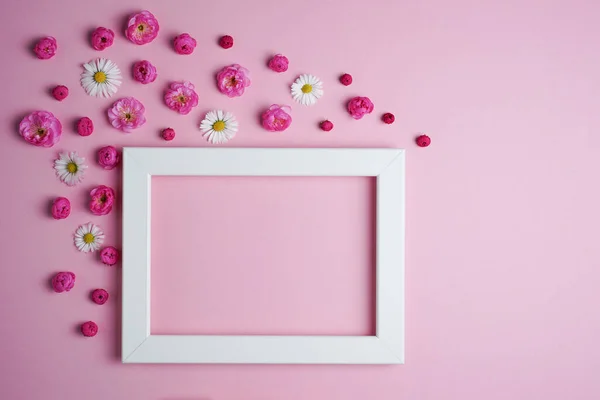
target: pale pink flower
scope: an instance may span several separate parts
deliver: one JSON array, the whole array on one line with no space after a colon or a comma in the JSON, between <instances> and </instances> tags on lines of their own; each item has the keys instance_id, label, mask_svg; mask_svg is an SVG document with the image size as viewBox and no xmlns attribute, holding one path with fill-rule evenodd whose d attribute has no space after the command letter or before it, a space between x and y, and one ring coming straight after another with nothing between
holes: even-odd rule
<instances>
[{"instance_id":1,"label":"pale pink flower","mask_svg":"<svg viewBox=\"0 0 600 400\"><path fill-rule=\"evenodd\" d=\"M98 164L106 170L111 170L115 168L119 162L120 156L116 148L112 146L105 146L98 151L97 158Z\"/></svg>"},{"instance_id":2,"label":"pale pink flower","mask_svg":"<svg viewBox=\"0 0 600 400\"><path fill-rule=\"evenodd\" d=\"M173 43L176 54L187 55L192 54L197 44L196 40L187 33L182 34L175 37Z\"/></svg>"},{"instance_id":3,"label":"pale pink flower","mask_svg":"<svg viewBox=\"0 0 600 400\"><path fill-rule=\"evenodd\" d=\"M55 54L57 49L57 43L55 37L49 36L40 39L34 46L34 52L39 59L48 59L52 58Z\"/></svg>"},{"instance_id":4,"label":"pale pink flower","mask_svg":"<svg viewBox=\"0 0 600 400\"><path fill-rule=\"evenodd\" d=\"M91 42L93 49L101 51L109 47L113 44L114 40L114 32L110 29L102 27L98 27L92 34L91 38Z\"/></svg>"},{"instance_id":5,"label":"pale pink flower","mask_svg":"<svg viewBox=\"0 0 600 400\"><path fill-rule=\"evenodd\" d=\"M157 71L156 67L146 60L142 60L134 63L133 68L133 76L135 80L143 84L147 84L155 81L157 77Z\"/></svg>"},{"instance_id":6,"label":"pale pink flower","mask_svg":"<svg viewBox=\"0 0 600 400\"><path fill-rule=\"evenodd\" d=\"M249 76L249 71L245 68L237 64L224 67L217 75L217 85L220 92L227 95L229 97L234 97L241 96L244 92L246 87L250 86L251 82Z\"/></svg>"},{"instance_id":7,"label":"pale pink flower","mask_svg":"<svg viewBox=\"0 0 600 400\"><path fill-rule=\"evenodd\" d=\"M289 61L288 58L283 55L279 54L277 54L270 59L268 63L268 67L272 70L279 73L284 72L288 70Z\"/></svg>"},{"instance_id":8,"label":"pale pink flower","mask_svg":"<svg viewBox=\"0 0 600 400\"><path fill-rule=\"evenodd\" d=\"M192 109L198 105L198 96L194 89L194 85L187 81L183 82L173 82L165 92L164 97L164 101L169 108L184 115L188 114Z\"/></svg>"},{"instance_id":9,"label":"pale pink flower","mask_svg":"<svg viewBox=\"0 0 600 400\"><path fill-rule=\"evenodd\" d=\"M36 146L47 147L51 147L59 141L62 133L62 126L60 122L51 112L45 111L35 111L24 117L20 123L19 128L20 135L29 143Z\"/></svg>"},{"instance_id":10,"label":"pale pink flower","mask_svg":"<svg viewBox=\"0 0 600 400\"><path fill-rule=\"evenodd\" d=\"M70 214L71 208L70 202L67 198L63 197L57 197L53 202L51 210L51 213L54 219L58 220L67 218Z\"/></svg>"},{"instance_id":11,"label":"pale pink flower","mask_svg":"<svg viewBox=\"0 0 600 400\"><path fill-rule=\"evenodd\" d=\"M59 272L53 277L52 282L52 286L55 292L59 293L66 292L70 291L74 286L76 277L74 273L70 272Z\"/></svg>"},{"instance_id":12,"label":"pale pink flower","mask_svg":"<svg viewBox=\"0 0 600 400\"><path fill-rule=\"evenodd\" d=\"M112 266L116 264L119 260L120 257L119 252L115 247L111 246L108 246L103 248L100 252L100 258L102 262L103 263L108 266Z\"/></svg>"},{"instance_id":13,"label":"pale pink flower","mask_svg":"<svg viewBox=\"0 0 600 400\"><path fill-rule=\"evenodd\" d=\"M108 111L108 116L112 126L126 133L130 133L132 130L142 126L146 121L144 114L145 112L145 108L141 102L133 97L128 97L117 100Z\"/></svg>"},{"instance_id":14,"label":"pale pink flower","mask_svg":"<svg viewBox=\"0 0 600 400\"><path fill-rule=\"evenodd\" d=\"M276 104L274 104L262 114L262 125L266 130L271 131L283 131L287 129L291 124L292 120L291 114L291 107L285 105L281 106Z\"/></svg>"},{"instance_id":15,"label":"pale pink flower","mask_svg":"<svg viewBox=\"0 0 600 400\"><path fill-rule=\"evenodd\" d=\"M125 32L127 38L135 44L140 45L146 44L152 42L157 37L159 30L159 25L157 20L153 14L148 11L143 11L132 16L128 22L128 26Z\"/></svg>"},{"instance_id":16,"label":"pale pink flower","mask_svg":"<svg viewBox=\"0 0 600 400\"><path fill-rule=\"evenodd\" d=\"M115 193L113 189L109 187L103 185L99 185L90 192L91 200L90 198L89 208L93 215L105 215L109 213L112 209L115 202Z\"/></svg>"},{"instance_id":17,"label":"pale pink flower","mask_svg":"<svg viewBox=\"0 0 600 400\"><path fill-rule=\"evenodd\" d=\"M362 118L365 114L369 114L374 110L374 105L368 97L355 97L348 102L347 107L348 111L353 118L358 120Z\"/></svg>"}]
</instances>

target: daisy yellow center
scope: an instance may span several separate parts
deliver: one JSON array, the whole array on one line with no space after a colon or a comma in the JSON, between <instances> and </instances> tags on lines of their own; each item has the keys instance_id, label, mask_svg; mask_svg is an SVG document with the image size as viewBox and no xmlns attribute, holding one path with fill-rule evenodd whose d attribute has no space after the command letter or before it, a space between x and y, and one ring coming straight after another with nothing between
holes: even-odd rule
<instances>
[{"instance_id":1,"label":"daisy yellow center","mask_svg":"<svg viewBox=\"0 0 600 400\"><path fill-rule=\"evenodd\" d=\"M101 83L105 82L107 78L106 73L102 71L99 71L94 74L94 80L99 83Z\"/></svg>"},{"instance_id":2,"label":"daisy yellow center","mask_svg":"<svg viewBox=\"0 0 600 400\"><path fill-rule=\"evenodd\" d=\"M69 162L66 167L67 171L72 174L76 172L77 172L78 168L77 164L73 162Z\"/></svg>"},{"instance_id":3,"label":"daisy yellow center","mask_svg":"<svg viewBox=\"0 0 600 400\"><path fill-rule=\"evenodd\" d=\"M83 240L86 244L90 244L94 242L95 238L95 236L91 233L87 233L83 236Z\"/></svg>"},{"instance_id":4,"label":"daisy yellow center","mask_svg":"<svg viewBox=\"0 0 600 400\"><path fill-rule=\"evenodd\" d=\"M301 89L301 91L305 94L311 93L313 89L312 85L308 84L304 84Z\"/></svg>"},{"instance_id":5,"label":"daisy yellow center","mask_svg":"<svg viewBox=\"0 0 600 400\"><path fill-rule=\"evenodd\" d=\"M212 125L213 130L219 132L224 130L225 128L225 122L221 121L217 121Z\"/></svg>"}]
</instances>

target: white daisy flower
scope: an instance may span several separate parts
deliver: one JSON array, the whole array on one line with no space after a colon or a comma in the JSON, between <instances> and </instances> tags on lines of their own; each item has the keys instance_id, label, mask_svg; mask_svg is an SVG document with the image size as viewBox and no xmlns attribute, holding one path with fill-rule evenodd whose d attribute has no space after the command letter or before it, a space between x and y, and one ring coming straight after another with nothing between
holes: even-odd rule
<instances>
[{"instance_id":1,"label":"white daisy flower","mask_svg":"<svg viewBox=\"0 0 600 400\"><path fill-rule=\"evenodd\" d=\"M229 112L225 112L221 110L214 110L207 113L205 117L201 122L200 129L203 133L203 135L210 143L215 144L224 143L233 138L236 134L238 130L238 123L233 114Z\"/></svg>"},{"instance_id":2,"label":"white daisy flower","mask_svg":"<svg viewBox=\"0 0 600 400\"><path fill-rule=\"evenodd\" d=\"M74 235L74 243L78 250L82 252L93 252L99 250L104 241L104 234L102 230L96 225L90 222L89 223L79 226Z\"/></svg>"},{"instance_id":3,"label":"white daisy flower","mask_svg":"<svg viewBox=\"0 0 600 400\"><path fill-rule=\"evenodd\" d=\"M78 156L77 152L71 152L69 153L60 153L59 158L54 161L54 169L56 170L56 174L60 180L69 186L74 186L82 181L84 176L84 171L89 167L84 164L85 159Z\"/></svg>"},{"instance_id":4,"label":"white daisy flower","mask_svg":"<svg viewBox=\"0 0 600 400\"><path fill-rule=\"evenodd\" d=\"M304 105L314 105L319 98L323 95L323 84L321 80L313 75L307 74L301 74L291 86L291 94L296 101Z\"/></svg>"},{"instance_id":5,"label":"white daisy flower","mask_svg":"<svg viewBox=\"0 0 600 400\"><path fill-rule=\"evenodd\" d=\"M104 58L100 58L91 61L83 66L85 70L81 75L81 84L88 95L107 98L112 96L116 93L118 88L121 84L122 79L120 70L116 64L110 60Z\"/></svg>"}]
</instances>

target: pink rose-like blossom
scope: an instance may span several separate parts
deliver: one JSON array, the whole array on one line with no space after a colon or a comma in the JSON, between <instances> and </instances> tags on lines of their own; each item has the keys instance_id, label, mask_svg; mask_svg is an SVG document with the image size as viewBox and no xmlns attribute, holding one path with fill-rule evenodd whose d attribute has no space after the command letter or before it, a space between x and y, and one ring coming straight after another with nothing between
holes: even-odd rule
<instances>
[{"instance_id":1,"label":"pink rose-like blossom","mask_svg":"<svg viewBox=\"0 0 600 400\"><path fill-rule=\"evenodd\" d=\"M86 117L83 117L78 121L77 126L77 130L79 135L82 136L88 136L92 134L94 130L94 127L93 122L90 118Z\"/></svg>"},{"instance_id":2,"label":"pink rose-like blossom","mask_svg":"<svg viewBox=\"0 0 600 400\"><path fill-rule=\"evenodd\" d=\"M127 38L135 44L140 45L146 44L152 42L157 37L159 30L159 25L157 20L153 14L146 10L132 16L128 22L128 26L125 32Z\"/></svg>"},{"instance_id":3,"label":"pink rose-like blossom","mask_svg":"<svg viewBox=\"0 0 600 400\"><path fill-rule=\"evenodd\" d=\"M135 80L143 84L147 84L155 81L157 77L157 71L156 67L146 60L142 60L134 63L133 68L133 76Z\"/></svg>"},{"instance_id":4,"label":"pink rose-like blossom","mask_svg":"<svg viewBox=\"0 0 600 400\"><path fill-rule=\"evenodd\" d=\"M187 81L183 82L172 82L165 92L164 97L164 101L169 108L181 114L185 115L189 113L192 109L198 105L198 96L194 89L194 85Z\"/></svg>"},{"instance_id":5,"label":"pink rose-like blossom","mask_svg":"<svg viewBox=\"0 0 600 400\"><path fill-rule=\"evenodd\" d=\"M261 115L262 121L262 125L266 130L274 132L276 131L280 132L285 130L291 125L292 119L291 114L290 116L291 107L285 105L281 106L276 104L274 104Z\"/></svg>"},{"instance_id":6,"label":"pink rose-like blossom","mask_svg":"<svg viewBox=\"0 0 600 400\"><path fill-rule=\"evenodd\" d=\"M196 40L187 33L182 34L175 37L173 43L176 54L187 55L192 54L197 44Z\"/></svg>"},{"instance_id":7,"label":"pink rose-like blossom","mask_svg":"<svg viewBox=\"0 0 600 400\"><path fill-rule=\"evenodd\" d=\"M111 170L115 168L119 162L120 156L116 148L112 146L105 146L98 151L97 158L98 164L106 170Z\"/></svg>"},{"instance_id":8,"label":"pink rose-like blossom","mask_svg":"<svg viewBox=\"0 0 600 400\"><path fill-rule=\"evenodd\" d=\"M227 95L229 97L234 97L241 96L244 92L246 87L250 86L251 82L249 76L249 71L245 68L237 64L224 67L217 75L217 85L220 92Z\"/></svg>"},{"instance_id":9,"label":"pink rose-like blossom","mask_svg":"<svg viewBox=\"0 0 600 400\"><path fill-rule=\"evenodd\" d=\"M99 185L90 192L91 200L90 198L89 208L92 214L100 216L108 214L112 210L115 200L115 193L113 189L109 187L103 185Z\"/></svg>"},{"instance_id":10,"label":"pink rose-like blossom","mask_svg":"<svg viewBox=\"0 0 600 400\"><path fill-rule=\"evenodd\" d=\"M115 265L119 260L119 252L116 248L111 246L106 246L108 247L103 248L100 253L100 258L102 262L106 265L111 266Z\"/></svg>"},{"instance_id":11,"label":"pink rose-like blossom","mask_svg":"<svg viewBox=\"0 0 600 400\"><path fill-rule=\"evenodd\" d=\"M52 282L52 286L55 292L59 293L66 292L70 291L74 286L76 277L74 273L70 272L59 272L53 277Z\"/></svg>"},{"instance_id":12,"label":"pink rose-like blossom","mask_svg":"<svg viewBox=\"0 0 600 400\"><path fill-rule=\"evenodd\" d=\"M57 49L57 43L55 37L49 36L39 40L34 47L34 52L39 59L48 59L52 58L55 54Z\"/></svg>"},{"instance_id":13,"label":"pink rose-like blossom","mask_svg":"<svg viewBox=\"0 0 600 400\"><path fill-rule=\"evenodd\" d=\"M109 47L113 44L114 40L114 32L107 28L99 27L94 30L91 37L91 41L92 47L96 50L101 51Z\"/></svg>"},{"instance_id":14,"label":"pink rose-like blossom","mask_svg":"<svg viewBox=\"0 0 600 400\"><path fill-rule=\"evenodd\" d=\"M98 327L96 323L92 321L87 321L81 325L81 331L84 336L89 337L93 337L97 334L98 330Z\"/></svg>"},{"instance_id":15,"label":"pink rose-like blossom","mask_svg":"<svg viewBox=\"0 0 600 400\"><path fill-rule=\"evenodd\" d=\"M103 289L96 289L92 292L91 297L93 301L93 302L99 305L102 305L106 303L109 297L109 295L107 291Z\"/></svg>"},{"instance_id":16,"label":"pink rose-like blossom","mask_svg":"<svg viewBox=\"0 0 600 400\"><path fill-rule=\"evenodd\" d=\"M52 91L52 94L55 99L59 101L61 101L68 97L69 93L69 91L67 87L63 85L58 85L60 86L56 86Z\"/></svg>"},{"instance_id":17,"label":"pink rose-like blossom","mask_svg":"<svg viewBox=\"0 0 600 400\"><path fill-rule=\"evenodd\" d=\"M35 111L24 117L20 123L19 128L20 135L30 144L43 147L51 147L59 141L62 133L62 126L60 122L51 112L45 111Z\"/></svg>"},{"instance_id":18,"label":"pink rose-like blossom","mask_svg":"<svg viewBox=\"0 0 600 400\"><path fill-rule=\"evenodd\" d=\"M368 97L355 97L348 102L347 107L348 111L353 118L358 120L362 118L365 114L369 114L374 110L374 105Z\"/></svg>"},{"instance_id":19,"label":"pink rose-like blossom","mask_svg":"<svg viewBox=\"0 0 600 400\"><path fill-rule=\"evenodd\" d=\"M63 197L58 197L53 201L51 211L52 217L57 220L63 219L67 218L70 214L71 207L70 202L67 198Z\"/></svg>"},{"instance_id":20,"label":"pink rose-like blossom","mask_svg":"<svg viewBox=\"0 0 600 400\"><path fill-rule=\"evenodd\" d=\"M147 121L144 115L145 111L145 108L141 102L133 97L125 97L115 102L112 107L108 111L108 116L112 126L126 133L130 133L135 129L142 126Z\"/></svg>"},{"instance_id":21,"label":"pink rose-like blossom","mask_svg":"<svg viewBox=\"0 0 600 400\"><path fill-rule=\"evenodd\" d=\"M288 70L289 61L287 57L283 55L279 54L277 54L270 59L268 63L268 67L272 70L279 73L284 72Z\"/></svg>"}]
</instances>

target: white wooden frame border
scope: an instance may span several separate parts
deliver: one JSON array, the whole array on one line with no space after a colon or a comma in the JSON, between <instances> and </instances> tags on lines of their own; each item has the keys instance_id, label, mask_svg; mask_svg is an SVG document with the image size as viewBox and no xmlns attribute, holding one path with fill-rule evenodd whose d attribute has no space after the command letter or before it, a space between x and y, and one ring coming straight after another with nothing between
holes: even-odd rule
<instances>
[{"instance_id":1,"label":"white wooden frame border","mask_svg":"<svg viewBox=\"0 0 600 400\"><path fill-rule=\"evenodd\" d=\"M311 364L398 364L404 362L404 198L405 152L400 149L310 149L230 148L224 149L206 148L123 148L123 261L122 310L122 362L127 363L194 363ZM151 225L151 175L269 176L377 176L376 259L376 336L276 336L150 335Z\"/></svg>"}]
</instances>

